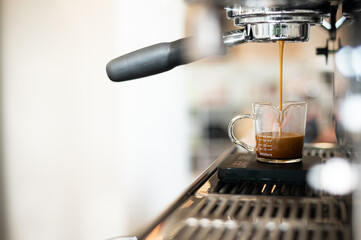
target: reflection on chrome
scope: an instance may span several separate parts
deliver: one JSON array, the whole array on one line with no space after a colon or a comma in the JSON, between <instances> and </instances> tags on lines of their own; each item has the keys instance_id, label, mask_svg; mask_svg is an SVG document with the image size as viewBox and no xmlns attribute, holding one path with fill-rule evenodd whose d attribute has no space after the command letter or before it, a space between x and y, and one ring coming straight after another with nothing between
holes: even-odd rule
<instances>
[{"instance_id":1,"label":"reflection on chrome","mask_svg":"<svg viewBox=\"0 0 361 240\"><path fill-rule=\"evenodd\" d=\"M341 107L340 112L341 122L344 128L349 131L355 133L360 133L361 131L361 111L359 111L361 104L361 94L357 94L347 98L341 103Z\"/></svg>"},{"instance_id":2,"label":"reflection on chrome","mask_svg":"<svg viewBox=\"0 0 361 240\"><path fill-rule=\"evenodd\" d=\"M336 55L336 64L337 68L340 72L340 73L346 77L352 77L361 76L361 68L358 66L361 66L361 45L355 48L354 48L350 46L346 46L340 49Z\"/></svg>"}]
</instances>

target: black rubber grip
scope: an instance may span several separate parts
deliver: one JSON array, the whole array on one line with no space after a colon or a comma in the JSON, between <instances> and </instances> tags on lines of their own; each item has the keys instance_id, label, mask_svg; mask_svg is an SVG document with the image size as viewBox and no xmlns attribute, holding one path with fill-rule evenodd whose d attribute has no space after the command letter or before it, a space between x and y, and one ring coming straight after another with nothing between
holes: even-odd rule
<instances>
[{"instance_id":1,"label":"black rubber grip","mask_svg":"<svg viewBox=\"0 0 361 240\"><path fill-rule=\"evenodd\" d=\"M185 56L189 51L191 38L184 38L173 42L161 43L137 50L112 60L107 64L106 69L108 77L113 81L117 82L130 80L145 77L167 71L177 66L189 63L198 60L203 57L190 58Z\"/></svg>"}]
</instances>

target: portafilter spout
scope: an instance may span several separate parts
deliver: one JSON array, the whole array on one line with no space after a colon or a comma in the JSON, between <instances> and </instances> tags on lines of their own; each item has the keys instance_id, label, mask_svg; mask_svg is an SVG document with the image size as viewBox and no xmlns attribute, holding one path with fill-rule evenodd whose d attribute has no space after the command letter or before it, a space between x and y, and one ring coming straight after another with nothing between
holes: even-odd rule
<instances>
[{"instance_id":1,"label":"portafilter spout","mask_svg":"<svg viewBox=\"0 0 361 240\"><path fill-rule=\"evenodd\" d=\"M313 10L279 10L263 8L253 9L247 9L239 7L226 8L227 18L234 21L234 24L238 29L225 33L222 37L216 37L219 41L219 47L200 52L196 51L199 47L199 42L197 37L184 38L173 42L161 43L137 50L112 60L107 64L106 69L109 78L113 81L117 82L130 80L145 77L167 71L177 66L189 63L209 56L215 55L226 54L226 48L249 42L273 42L283 40L287 42L301 42L308 41L309 37L309 29L311 25L320 24L323 18L323 13Z\"/></svg>"}]
</instances>

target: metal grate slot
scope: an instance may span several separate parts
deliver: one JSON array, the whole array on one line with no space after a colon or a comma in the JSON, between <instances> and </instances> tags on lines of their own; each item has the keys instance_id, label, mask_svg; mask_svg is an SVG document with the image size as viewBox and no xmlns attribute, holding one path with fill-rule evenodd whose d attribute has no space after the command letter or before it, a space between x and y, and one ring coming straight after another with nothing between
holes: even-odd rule
<instances>
[{"instance_id":1,"label":"metal grate slot","mask_svg":"<svg viewBox=\"0 0 361 240\"><path fill-rule=\"evenodd\" d=\"M218 202L215 206L214 211L213 209L212 216L215 218L221 218L229 214L228 213L228 212L233 204L234 204L233 201L228 200L226 199L222 199L222 201L218 201Z\"/></svg>"},{"instance_id":2,"label":"metal grate slot","mask_svg":"<svg viewBox=\"0 0 361 240\"><path fill-rule=\"evenodd\" d=\"M204 198L198 205L194 210L197 214L200 214L205 208L209 202L211 200L208 198Z\"/></svg>"},{"instance_id":3,"label":"metal grate slot","mask_svg":"<svg viewBox=\"0 0 361 240\"><path fill-rule=\"evenodd\" d=\"M280 240L280 231L277 229L271 230L267 228L265 228L263 238L261 239L266 240Z\"/></svg>"},{"instance_id":4,"label":"metal grate slot","mask_svg":"<svg viewBox=\"0 0 361 240\"><path fill-rule=\"evenodd\" d=\"M292 239L293 239L294 235L294 232L292 228L288 227L284 229L283 227L281 230L284 234L282 235L283 239L287 240Z\"/></svg>"},{"instance_id":5,"label":"metal grate slot","mask_svg":"<svg viewBox=\"0 0 361 240\"><path fill-rule=\"evenodd\" d=\"M262 231L258 231L257 227L254 225L250 227L247 228L250 229L247 233L247 235L243 236L243 238L249 240L257 239L261 238L259 237L262 233Z\"/></svg>"},{"instance_id":6,"label":"metal grate slot","mask_svg":"<svg viewBox=\"0 0 361 240\"><path fill-rule=\"evenodd\" d=\"M241 230L242 232L242 228L227 228L224 232L221 239L228 240L233 240L237 235Z\"/></svg>"},{"instance_id":7,"label":"metal grate slot","mask_svg":"<svg viewBox=\"0 0 361 240\"><path fill-rule=\"evenodd\" d=\"M210 208L209 213L205 213L208 215L213 215L216 209L220 209L219 208L221 201L222 200L218 200L213 202L215 203L211 205L213 206L211 207Z\"/></svg>"},{"instance_id":8,"label":"metal grate slot","mask_svg":"<svg viewBox=\"0 0 361 240\"><path fill-rule=\"evenodd\" d=\"M335 207L335 215L334 215L336 219L342 219L342 211L340 205L336 204L332 205Z\"/></svg>"},{"instance_id":9,"label":"metal grate slot","mask_svg":"<svg viewBox=\"0 0 361 240\"><path fill-rule=\"evenodd\" d=\"M197 238L197 235L200 233L201 229L202 228L198 226L196 227L192 227L195 229L192 231L186 232L185 239L194 240L198 239Z\"/></svg>"},{"instance_id":10,"label":"metal grate slot","mask_svg":"<svg viewBox=\"0 0 361 240\"><path fill-rule=\"evenodd\" d=\"M310 214L306 217L312 220L316 218L316 204L312 203L310 204L309 205L309 206L308 210L309 208L309 213L307 214Z\"/></svg>"},{"instance_id":11,"label":"metal grate slot","mask_svg":"<svg viewBox=\"0 0 361 240\"><path fill-rule=\"evenodd\" d=\"M280 232L279 240L284 240L284 238L285 232L283 231Z\"/></svg>"},{"instance_id":12,"label":"metal grate slot","mask_svg":"<svg viewBox=\"0 0 361 240\"><path fill-rule=\"evenodd\" d=\"M284 196L289 196L290 194L290 185L282 185L281 190L281 195Z\"/></svg>"},{"instance_id":13,"label":"metal grate slot","mask_svg":"<svg viewBox=\"0 0 361 240\"><path fill-rule=\"evenodd\" d=\"M253 188L255 184L253 183L247 183L238 194L247 195L251 193L252 192L252 188Z\"/></svg>"},{"instance_id":14,"label":"metal grate slot","mask_svg":"<svg viewBox=\"0 0 361 240\"><path fill-rule=\"evenodd\" d=\"M270 184L263 184L261 192L261 195L269 195L273 194L270 192L274 192L272 190L274 185Z\"/></svg>"},{"instance_id":15,"label":"metal grate slot","mask_svg":"<svg viewBox=\"0 0 361 240\"><path fill-rule=\"evenodd\" d=\"M297 219L301 219L303 217L304 209L304 204L300 204L299 202L297 209L297 217L296 215Z\"/></svg>"},{"instance_id":16,"label":"metal grate slot","mask_svg":"<svg viewBox=\"0 0 361 240\"><path fill-rule=\"evenodd\" d=\"M322 239L330 239L331 236L329 236L329 231L323 230L322 233Z\"/></svg>"},{"instance_id":17,"label":"metal grate slot","mask_svg":"<svg viewBox=\"0 0 361 240\"><path fill-rule=\"evenodd\" d=\"M221 194L226 193L231 193L231 192L235 187L233 183L227 183L227 185L226 183L222 189L220 189L220 192Z\"/></svg>"},{"instance_id":18,"label":"metal grate slot","mask_svg":"<svg viewBox=\"0 0 361 240\"><path fill-rule=\"evenodd\" d=\"M288 203L286 203L284 207L284 211L283 218L289 218L290 216L291 209L291 205ZM274 217L275 215L276 217L276 213L277 209L275 209Z\"/></svg>"},{"instance_id":19,"label":"metal grate slot","mask_svg":"<svg viewBox=\"0 0 361 240\"><path fill-rule=\"evenodd\" d=\"M295 191L294 196L302 196L306 195L306 186L304 185L295 185Z\"/></svg>"},{"instance_id":20,"label":"metal grate slot","mask_svg":"<svg viewBox=\"0 0 361 240\"><path fill-rule=\"evenodd\" d=\"M295 229L293 233L293 238L294 240L298 240L299 238L300 233L298 229Z\"/></svg>"},{"instance_id":21,"label":"metal grate slot","mask_svg":"<svg viewBox=\"0 0 361 240\"><path fill-rule=\"evenodd\" d=\"M224 182L218 182L215 188L214 187L214 192L216 192L222 194L223 194L222 190L221 190L224 186L226 183Z\"/></svg>"},{"instance_id":22,"label":"metal grate slot","mask_svg":"<svg viewBox=\"0 0 361 240\"><path fill-rule=\"evenodd\" d=\"M215 216L222 216L226 215L227 211L230 209L233 204L233 202L231 201L223 201L219 208L215 213Z\"/></svg>"},{"instance_id":23,"label":"metal grate slot","mask_svg":"<svg viewBox=\"0 0 361 240\"><path fill-rule=\"evenodd\" d=\"M177 232L174 238L170 236L169 235L168 239L190 239L190 238L197 229L198 227L194 224L187 224L182 228L180 229L178 233Z\"/></svg>"},{"instance_id":24,"label":"metal grate slot","mask_svg":"<svg viewBox=\"0 0 361 240\"><path fill-rule=\"evenodd\" d=\"M234 234L233 235L230 239L235 240L239 239L246 234L247 230L249 230L249 228L248 228L243 225L241 225L241 226L237 228L237 232Z\"/></svg>"},{"instance_id":25,"label":"metal grate slot","mask_svg":"<svg viewBox=\"0 0 361 240\"><path fill-rule=\"evenodd\" d=\"M280 195L281 186L278 184L274 184L271 191L271 194L276 196Z\"/></svg>"},{"instance_id":26,"label":"metal grate slot","mask_svg":"<svg viewBox=\"0 0 361 240\"><path fill-rule=\"evenodd\" d=\"M328 204L324 203L322 203L322 208L321 206L322 212L322 218L325 219L330 219L330 214L329 216L330 212L330 208Z\"/></svg>"},{"instance_id":27,"label":"metal grate slot","mask_svg":"<svg viewBox=\"0 0 361 240\"><path fill-rule=\"evenodd\" d=\"M244 207L245 211L244 209L242 216L241 214L241 217L250 217L252 213L255 208L255 205L254 207L255 203L253 202L248 202L248 204Z\"/></svg>"},{"instance_id":28,"label":"metal grate slot","mask_svg":"<svg viewBox=\"0 0 361 240\"><path fill-rule=\"evenodd\" d=\"M240 201L237 205L235 204L236 207L234 213L233 211L231 216L234 217L236 217L239 213L240 215L241 210L242 210L245 203L244 201Z\"/></svg>"},{"instance_id":29,"label":"metal grate slot","mask_svg":"<svg viewBox=\"0 0 361 240\"><path fill-rule=\"evenodd\" d=\"M266 203L263 203L261 206L260 211L259 209L258 217L263 217L266 211L267 206Z\"/></svg>"},{"instance_id":30,"label":"metal grate slot","mask_svg":"<svg viewBox=\"0 0 361 240\"><path fill-rule=\"evenodd\" d=\"M211 239L220 240L224 239L227 232L227 228L225 227L220 227L213 229L210 233L207 239Z\"/></svg>"},{"instance_id":31,"label":"metal grate slot","mask_svg":"<svg viewBox=\"0 0 361 240\"><path fill-rule=\"evenodd\" d=\"M257 230L258 230L256 225L248 224L246 223L239 227L238 226L237 233L233 238L233 240L237 240L242 239L247 240L256 239L257 235ZM259 236L259 231L258 234Z\"/></svg>"},{"instance_id":32,"label":"metal grate slot","mask_svg":"<svg viewBox=\"0 0 361 240\"><path fill-rule=\"evenodd\" d=\"M217 208L217 203L218 203L216 199L214 198L210 198L207 202L204 207L203 206L200 212L199 211L200 216L205 216L203 217L210 216L213 211Z\"/></svg>"},{"instance_id":33,"label":"metal grate slot","mask_svg":"<svg viewBox=\"0 0 361 240\"><path fill-rule=\"evenodd\" d=\"M307 239L310 240L314 239L315 235L314 232L314 230L309 230L307 235Z\"/></svg>"},{"instance_id":34,"label":"metal grate slot","mask_svg":"<svg viewBox=\"0 0 361 240\"><path fill-rule=\"evenodd\" d=\"M194 240L201 239L206 239L206 237L208 234L208 233L212 232L212 226L210 225L206 225L205 223L203 227L201 224L201 226L197 228L197 229L191 237L190 239Z\"/></svg>"},{"instance_id":35,"label":"metal grate slot","mask_svg":"<svg viewBox=\"0 0 361 240\"><path fill-rule=\"evenodd\" d=\"M267 215L271 218L275 218L283 211L283 207L285 206L282 206L277 203L273 205L273 208L270 208L270 212L271 211L269 215Z\"/></svg>"}]
</instances>

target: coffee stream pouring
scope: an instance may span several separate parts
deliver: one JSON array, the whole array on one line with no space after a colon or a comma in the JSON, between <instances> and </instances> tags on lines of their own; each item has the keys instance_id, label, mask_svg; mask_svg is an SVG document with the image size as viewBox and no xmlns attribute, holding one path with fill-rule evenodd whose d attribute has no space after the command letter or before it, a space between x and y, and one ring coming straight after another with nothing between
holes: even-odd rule
<instances>
[{"instance_id":1,"label":"coffee stream pouring","mask_svg":"<svg viewBox=\"0 0 361 240\"><path fill-rule=\"evenodd\" d=\"M330 32L330 36L333 36L336 29L341 23L336 21L336 11L338 5L330 1L259 1L235 0L233 1L212 1L212 4L207 4L209 11L208 18L213 15L213 19L208 19L204 21L204 29L208 28L207 23L212 22L218 22L220 27L207 37L199 36L181 39L173 42L161 43L140 49L114 59L107 64L106 69L108 76L112 81L119 82L145 77L167 71L177 66L185 64L210 56L220 54L225 54L227 48L237 45L250 42L274 42L278 41L295 42L303 42L309 40L310 26L320 24L327 26ZM234 25L237 29L222 34L222 25L220 20L219 11L215 10L221 6L225 10L227 19L233 20ZM212 41L219 41L212 47L204 47L203 45ZM330 17L331 23L324 21L326 17ZM199 51L199 49L207 49L204 51ZM340 21L344 22L344 17ZM198 41L202 38L206 40Z\"/></svg>"}]
</instances>

